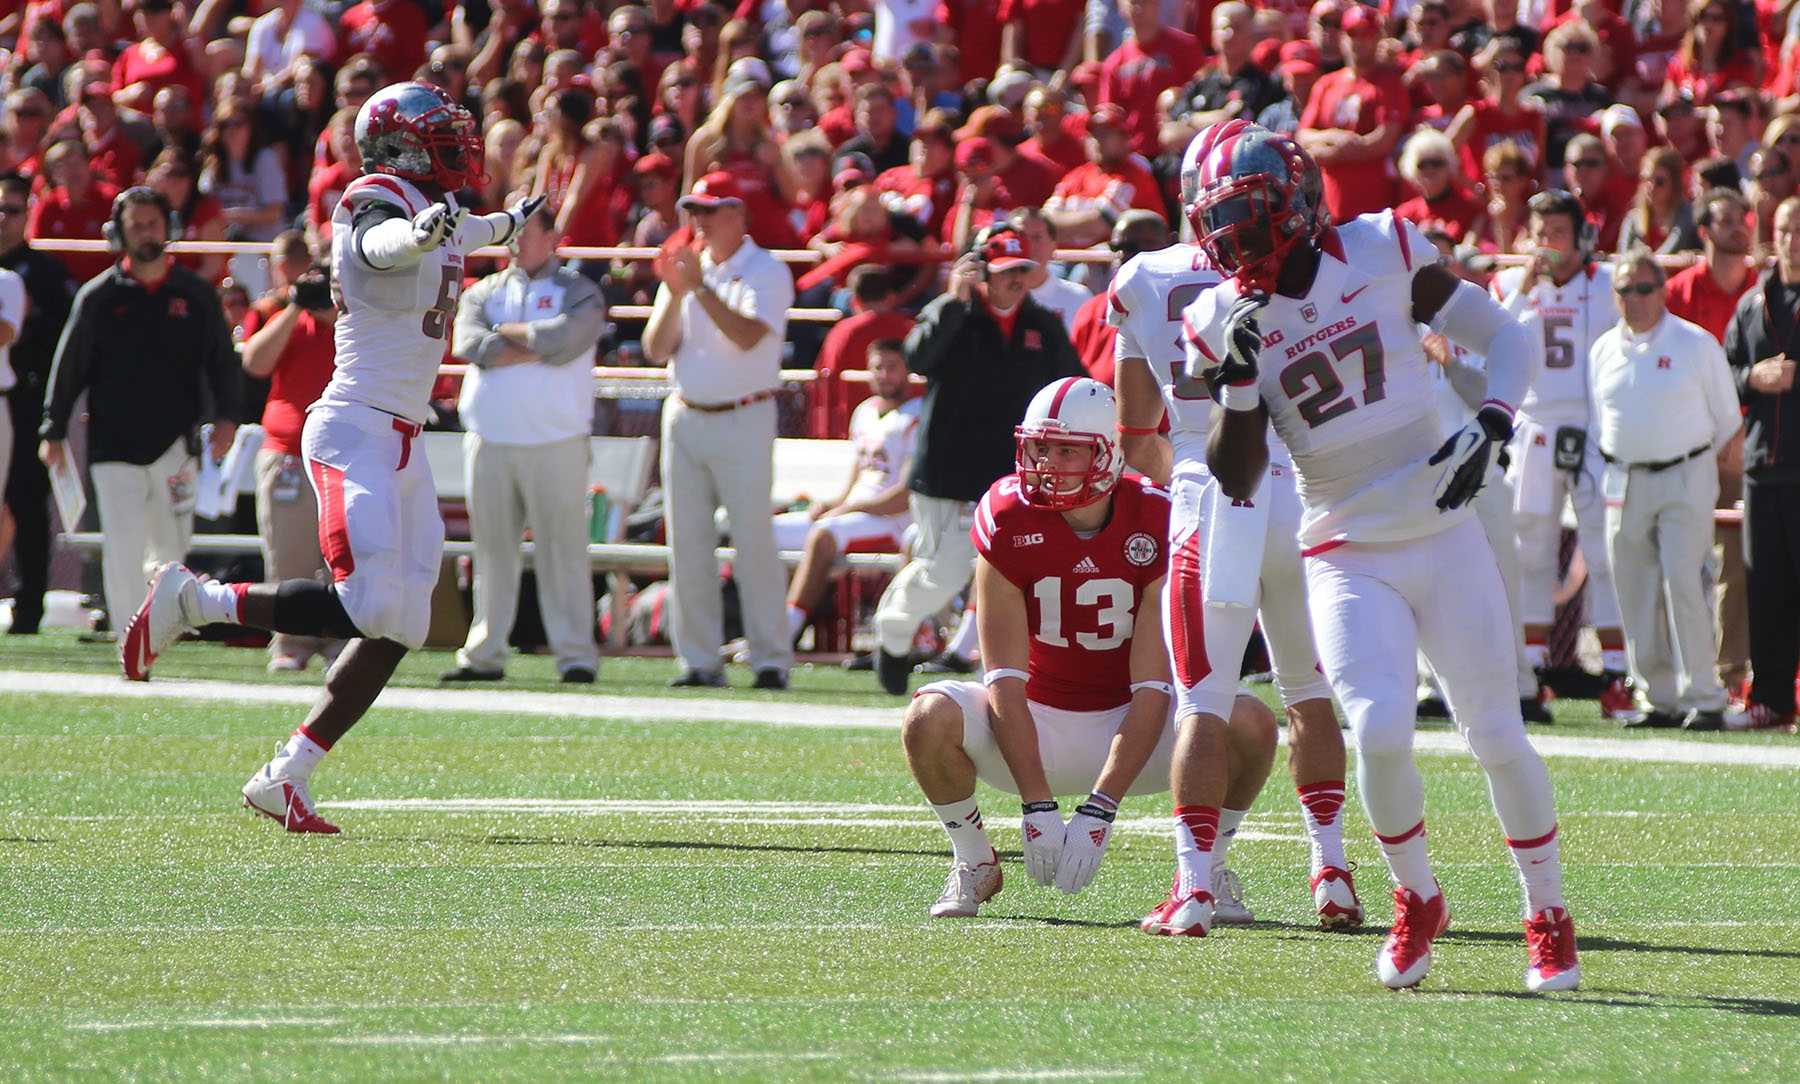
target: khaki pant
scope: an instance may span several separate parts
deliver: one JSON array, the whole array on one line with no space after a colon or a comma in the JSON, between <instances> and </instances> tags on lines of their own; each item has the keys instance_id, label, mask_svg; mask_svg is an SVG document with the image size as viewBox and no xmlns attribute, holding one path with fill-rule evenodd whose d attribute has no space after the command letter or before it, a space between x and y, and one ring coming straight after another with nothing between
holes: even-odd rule
<instances>
[{"instance_id":1,"label":"khaki pant","mask_svg":"<svg viewBox=\"0 0 1800 1084\"><path fill-rule=\"evenodd\" d=\"M538 599L543 625L560 673L575 667L597 670L596 621L588 547L587 491L590 442L586 436L534 446L494 444L471 432L464 436L466 492L474 550L474 619L465 645L458 654L458 665L487 672L503 671L509 653L508 640L516 617L522 566L520 547L523 530L531 530Z\"/></svg>"},{"instance_id":2,"label":"khaki pant","mask_svg":"<svg viewBox=\"0 0 1800 1084\"><path fill-rule=\"evenodd\" d=\"M185 560L192 535L197 461L188 451L185 439L179 439L151 464L141 465L112 461L92 463L91 474L103 537L102 559L106 604L113 631L119 635L144 601L148 576L160 563Z\"/></svg>"},{"instance_id":3,"label":"khaki pant","mask_svg":"<svg viewBox=\"0 0 1800 1084\"><path fill-rule=\"evenodd\" d=\"M1608 503L1606 533L1633 676L1645 691L1652 705L1666 711L1690 708L1716 710L1725 707L1726 695L1715 674L1716 645L1706 566L1713 539L1712 513L1718 484L1713 457L1704 455L1663 471L1629 470L1622 503Z\"/></svg>"},{"instance_id":4,"label":"khaki pant","mask_svg":"<svg viewBox=\"0 0 1800 1084\"><path fill-rule=\"evenodd\" d=\"M968 586L973 575L976 554L971 536L975 504L914 494L909 497L909 505L917 531L911 561L897 574L880 599L874 617L881 648L889 654L904 657L910 653L919 623L937 612Z\"/></svg>"},{"instance_id":5,"label":"khaki pant","mask_svg":"<svg viewBox=\"0 0 1800 1084\"><path fill-rule=\"evenodd\" d=\"M752 668L789 670L793 658L785 604L787 576L775 550L771 508L776 406L771 400L719 413L695 411L675 396L666 402L662 417L661 476L664 487L674 606L671 635L677 656L688 670L718 670L723 638L723 610L715 548L718 535L714 517L721 504L727 510L737 555L734 570Z\"/></svg>"},{"instance_id":6,"label":"khaki pant","mask_svg":"<svg viewBox=\"0 0 1800 1084\"><path fill-rule=\"evenodd\" d=\"M266 581L277 583L288 579L312 579L330 583L330 576L320 550L317 503L302 456L264 450L257 452L255 497L258 531L262 544ZM320 638L274 633L268 650L271 658L287 657L304 661L324 650L326 641Z\"/></svg>"}]
</instances>

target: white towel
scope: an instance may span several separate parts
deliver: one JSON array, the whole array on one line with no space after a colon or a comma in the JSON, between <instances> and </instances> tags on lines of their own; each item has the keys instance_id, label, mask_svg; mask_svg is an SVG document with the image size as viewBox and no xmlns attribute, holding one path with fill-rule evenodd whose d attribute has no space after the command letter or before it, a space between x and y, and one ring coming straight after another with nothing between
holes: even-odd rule
<instances>
[{"instance_id":1,"label":"white towel","mask_svg":"<svg viewBox=\"0 0 1800 1084\"><path fill-rule=\"evenodd\" d=\"M1519 514L1539 516L1553 515L1552 496L1555 470L1551 431L1533 420L1521 418L1510 451L1511 461L1507 476L1515 491L1515 509Z\"/></svg>"},{"instance_id":2,"label":"white towel","mask_svg":"<svg viewBox=\"0 0 1800 1084\"><path fill-rule=\"evenodd\" d=\"M1226 495L1215 479L1205 487L1203 499L1204 551L1203 557L1202 595L1207 605L1225 607L1254 607L1257 602L1261 567L1269 524L1268 473L1266 469L1254 494L1249 501L1236 502Z\"/></svg>"},{"instance_id":3,"label":"white towel","mask_svg":"<svg viewBox=\"0 0 1800 1084\"><path fill-rule=\"evenodd\" d=\"M259 425L250 424L239 427L224 458L215 463L208 452L212 427L210 423L202 427L202 450L199 475L196 485L195 515L201 518L214 519L230 515L235 508L237 496L244 484L244 475L249 478L249 487L253 492L255 483L254 468L255 455L262 445L265 433Z\"/></svg>"}]
</instances>

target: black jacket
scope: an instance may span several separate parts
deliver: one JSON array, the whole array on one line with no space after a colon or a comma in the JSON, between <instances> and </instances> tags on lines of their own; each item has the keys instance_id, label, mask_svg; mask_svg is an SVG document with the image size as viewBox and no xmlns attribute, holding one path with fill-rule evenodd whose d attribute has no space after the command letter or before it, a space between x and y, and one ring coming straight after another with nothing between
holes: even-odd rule
<instances>
[{"instance_id":1,"label":"black jacket","mask_svg":"<svg viewBox=\"0 0 1800 1084\"><path fill-rule=\"evenodd\" d=\"M58 345L40 435L46 439L65 440L71 413L80 392L88 391L88 462L116 461L144 465L155 461L179 438L193 433L202 422L235 417L239 365L214 287L188 269L174 264L161 284L148 288L116 265L82 285Z\"/></svg>"},{"instance_id":2,"label":"black jacket","mask_svg":"<svg viewBox=\"0 0 1800 1084\"><path fill-rule=\"evenodd\" d=\"M1744 469L1747 480L1762 483L1800 484L1800 388L1773 394L1758 392L1748 385L1749 370L1755 362L1780 354L1800 361L1800 316L1786 304L1777 269L1770 269L1742 296L1725 332L1724 344L1727 360L1732 368L1747 425L1744 448Z\"/></svg>"},{"instance_id":3,"label":"black jacket","mask_svg":"<svg viewBox=\"0 0 1800 1084\"><path fill-rule=\"evenodd\" d=\"M0 256L0 267L15 272L22 277L28 302L25 320L10 350L9 361L18 381L10 394L15 402L29 404L33 415L41 411L56 346L68 316L74 293L74 284L61 261L50 255L33 250L25 243Z\"/></svg>"},{"instance_id":4,"label":"black jacket","mask_svg":"<svg viewBox=\"0 0 1800 1084\"><path fill-rule=\"evenodd\" d=\"M911 490L925 496L972 502L980 499L993 482L1014 470L1014 431L1036 391L1059 378L1086 375L1060 318L1027 295L1022 301L1009 339L1002 336L1001 327L983 300L964 302L947 293L928 303L904 343L908 368L928 380L909 484Z\"/></svg>"}]
</instances>

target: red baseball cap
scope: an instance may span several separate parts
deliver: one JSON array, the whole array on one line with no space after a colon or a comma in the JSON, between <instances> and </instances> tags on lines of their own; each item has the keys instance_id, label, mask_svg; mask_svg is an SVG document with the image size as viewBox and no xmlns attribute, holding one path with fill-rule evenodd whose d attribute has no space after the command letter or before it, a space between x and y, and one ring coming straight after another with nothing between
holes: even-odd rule
<instances>
[{"instance_id":1,"label":"red baseball cap","mask_svg":"<svg viewBox=\"0 0 1800 1084\"><path fill-rule=\"evenodd\" d=\"M678 173L677 167L671 158L658 152L652 152L639 158L633 167L633 173L639 176L660 175L672 177Z\"/></svg>"},{"instance_id":2,"label":"red baseball cap","mask_svg":"<svg viewBox=\"0 0 1800 1084\"><path fill-rule=\"evenodd\" d=\"M1272 71L1279 62L1281 43L1271 37L1259 42L1253 47L1251 57L1252 63L1258 68L1265 72Z\"/></svg>"},{"instance_id":3,"label":"red baseball cap","mask_svg":"<svg viewBox=\"0 0 1800 1084\"><path fill-rule=\"evenodd\" d=\"M1302 39L1283 43L1280 48L1279 57L1282 62L1298 60L1303 60L1316 65L1322 61L1322 54L1316 45L1309 40Z\"/></svg>"},{"instance_id":4,"label":"red baseball cap","mask_svg":"<svg viewBox=\"0 0 1800 1084\"><path fill-rule=\"evenodd\" d=\"M728 205L743 206L744 201L738 182L729 172L716 171L705 175L695 184L691 193L678 200L678 207L684 210L709 210Z\"/></svg>"},{"instance_id":5,"label":"red baseball cap","mask_svg":"<svg viewBox=\"0 0 1800 1084\"><path fill-rule=\"evenodd\" d=\"M1102 130L1128 131L1128 117L1123 108L1113 103L1104 103L1092 110L1087 117L1086 128L1090 135Z\"/></svg>"},{"instance_id":6,"label":"red baseball cap","mask_svg":"<svg viewBox=\"0 0 1800 1084\"><path fill-rule=\"evenodd\" d=\"M1360 3L1351 3L1342 16L1341 27L1343 32L1351 34L1381 36L1383 30L1378 13L1372 8Z\"/></svg>"},{"instance_id":7,"label":"red baseball cap","mask_svg":"<svg viewBox=\"0 0 1800 1084\"><path fill-rule=\"evenodd\" d=\"M847 75L856 75L869 71L873 66L873 56L867 48L857 47L849 50L839 59L838 63L841 71Z\"/></svg>"},{"instance_id":8,"label":"red baseball cap","mask_svg":"<svg viewBox=\"0 0 1800 1084\"><path fill-rule=\"evenodd\" d=\"M994 232L982 246L981 254L990 272L997 272L1020 268L1035 269L1039 264L1027 256L1022 239L1016 231L1008 228Z\"/></svg>"},{"instance_id":9,"label":"red baseball cap","mask_svg":"<svg viewBox=\"0 0 1800 1084\"><path fill-rule=\"evenodd\" d=\"M955 151L955 164L958 169L966 170L980 163L992 167L995 161L995 149L992 141L984 137L977 136L960 139Z\"/></svg>"}]
</instances>

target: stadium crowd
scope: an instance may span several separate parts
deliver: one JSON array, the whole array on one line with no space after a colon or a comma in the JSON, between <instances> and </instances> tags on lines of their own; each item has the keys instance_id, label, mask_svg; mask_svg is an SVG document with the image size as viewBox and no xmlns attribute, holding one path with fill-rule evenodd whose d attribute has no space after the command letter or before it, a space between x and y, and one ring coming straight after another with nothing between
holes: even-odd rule
<instances>
[{"instance_id":1,"label":"stadium crowd","mask_svg":"<svg viewBox=\"0 0 1800 1084\"><path fill-rule=\"evenodd\" d=\"M1767 726L1791 721L1800 590L1800 478L1789 466L1792 327L1800 283L1800 99L1800 5L1741 0L1408 0L1242 3L1237 0L791 0L600 2L596 0L365 0L349 5L301 0L13 0L0 18L0 264L23 277L25 314L0 309L11 365L0 364L14 434L0 552L13 547L13 633L34 631L41 617L50 520L38 438L63 435L68 416L46 417L62 317L76 286L112 271L112 254L31 254L26 239L104 237L120 191L144 184L166 200L172 239L276 242L276 255L182 255L180 263L214 285L243 356L244 387L208 398L267 431L257 493L271 568L321 565L280 540L306 535L277 504L311 501L290 444L331 369L331 308L311 264L328 264L332 208L359 170L355 114L376 88L410 77L466 103L486 141L485 182L458 197L477 212L537 194L562 245L659 247L661 260L570 260L607 306L669 304L671 274L701 284L692 198L741 207L747 246L814 251L816 260L792 263L794 306L840 309L835 325L782 317L781 367L816 369L804 408L780 414L781 435L845 438L871 385L843 374L891 362L896 339L915 372L943 364L931 331L949 308L995 324L1001 344L1064 334L1089 373L1111 382L1107 260L1055 262L1057 248L1128 254L1169 241L1180 154L1202 126L1240 117L1295 136L1321 166L1327 208L1338 219L1387 208L1424 229L1459 275L1487 284L1503 265L1532 262L1497 298L1592 280L1588 261L1648 248L1668 260L1632 265L1669 311L1721 342L1749 428L1716 451L1718 506L1747 505L1747 530L1724 526L1716 677ZM455 344L472 365L665 360L638 322L614 320L595 342L538 347L526 312L497 317L459 319ZM1589 620L1600 628L1607 706L1629 715L1627 639L1667 633L1590 597ZM959 257L1004 252L1030 317L979 305ZM1593 303L1613 315L1574 340L1546 331L1546 365L1581 365L1627 301L1608 290ZM1589 585L1611 593L1604 540L1583 538ZM1533 666L1551 663L1547 613L1526 633ZM460 657L462 676L498 676L498 652ZM458 381L446 377L435 394L446 428L457 420ZM938 666L966 670L970 629L950 641ZM1599 501L1599 466L1570 482L1571 500ZM587 645L560 647L568 671L592 675ZM299 666L318 645L277 645L277 661ZM1673 718L1640 687L1634 717ZM1544 255L1559 228L1574 262ZM1667 426L1664 416L1623 417L1625 428ZM466 297L511 298L503 283ZM475 260L470 280L503 272Z\"/></svg>"}]
</instances>

